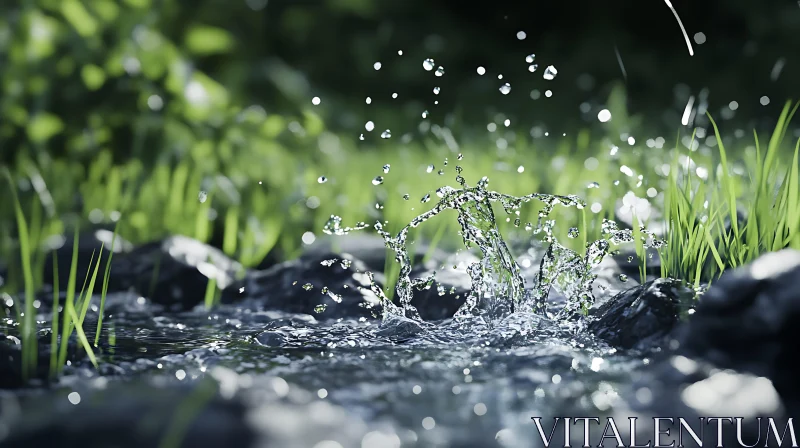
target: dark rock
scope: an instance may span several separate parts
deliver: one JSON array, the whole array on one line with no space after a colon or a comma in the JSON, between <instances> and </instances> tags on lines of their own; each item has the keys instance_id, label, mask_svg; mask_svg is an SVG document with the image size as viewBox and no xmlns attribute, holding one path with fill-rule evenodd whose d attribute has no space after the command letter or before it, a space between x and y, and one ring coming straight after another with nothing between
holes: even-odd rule
<instances>
[{"instance_id":1,"label":"dark rock","mask_svg":"<svg viewBox=\"0 0 800 448\"><path fill-rule=\"evenodd\" d=\"M113 230L99 228L94 230L81 233L78 240L77 267L77 280L80 284L91 272L100 255L100 251L102 246L102 258L98 274L101 278L105 269L105 263L111 251L113 241L114 256L112 260L112 270L114 265L114 261L119 259L122 254L128 253L133 249L133 245L119 235L114 238ZM71 266L74 244L73 236L63 236L59 235L49 239L45 245L46 254L44 259L43 282L47 285L52 285L54 277L54 270L53 253L57 260L60 288L65 289Z\"/></svg>"},{"instance_id":2,"label":"dark rock","mask_svg":"<svg viewBox=\"0 0 800 448\"><path fill-rule=\"evenodd\" d=\"M795 380L800 372L800 360L797 356L797 344L800 339L800 327L797 323L800 318L800 251L787 249L779 252L766 254L747 266L725 273L701 298L694 314L679 335L680 348L685 354L702 358L720 366L750 372L770 378L782 395L800 401L800 384Z\"/></svg>"},{"instance_id":3,"label":"dark rock","mask_svg":"<svg viewBox=\"0 0 800 448\"><path fill-rule=\"evenodd\" d=\"M619 266L620 272L625 274L630 277L634 277L638 280L641 276L640 272L641 260L638 256L633 248L627 248L607 258L614 261ZM657 249L651 248L647 248L645 254L645 274L649 276L656 276L660 275L661 269L661 258Z\"/></svg>"},{"instance_id":4,"label":"dark rock","mask_svg":"<svg viewBox=\"0 0 800 448\"><path fill-rule=\"evenodd\" d=\"M137 248L120 259L112 268L112 275L118 288L124 289L131 288L156 303L175 309L189 309L203 302L209 279L215 279L217 287L222 290L231 285L237 277L244 275L245 271L242 265L228 257L221 251L197 240L183 236L172 236L162 241L150 243Z\"/></svg>"},{"instance_id":5,"label":"dark rock","mask_svg":"<svg viewBox=\"0 0 800 448\"><path fill-rule=\"evenodd\" d=\"M385 260L388 250L382 237L368 234L350 234L341 236L325 236L319 238L305 250L305 255L312 257L318 257L332 253L336 253L360 260L373 272L384 272ZM413 251L412 263L415 269L430 270L439 262L447 258L447 253L439 249L435 249L428 264L422 262L431 247L423 242L416 242L408 249ZM390 251L390 256L394 256Z\"/></svg>"},{"instance_id":6,"label":"dark rock","mask_svg":"<svg viewBox=\"0 0 800 448\"><path fill-rule=\"evenodd\" d=\"M49 382L50 337L45 335L39 335L37 363L35 371L31 372L27 383L23 380L22 369L22 346L20 341L16 336L0 334L0 389L14 389ZM82 362L86 358L83 352L79 352L74 339L70 339L67 346L67 359L74 363Z\"/></svg>"},{"instance_id":7,"label":"dark rock","mask_svg":"<svg viewBox=\"0 0 800 448\"><path fill-rule=\"evenodd\" d=\"M635 376L636 380L629 384L621 394L625 403L615 407L612 416L619 422L626 422L630 416L639 415L647 424L637 426L637 439L642 441L641 445L646 445L648 440L653 440L653 429L651 417L674 418L673 422L663 421L665 429L669 428L672 435L663 437L665 447L673 440L678 439L679 426L678 417L683 418L703 441L702 446L742 446L737 440L737 429L734 421L722 421L723 433L722 440L718 440L716 421L701 422L700 417L742 417L741 439L750 446L778 446L772 433L768 439L766 434L769 430L767 417L773 418L779 432L783 431L789 417L796 414L798 408L790 405L782 399L768 379L741 372L720 369L715 365L678 355L670 355L659 360ZM630 440L628 425L620 425L622 440ZM684 446L698 446L688 433L684 430L684 440L690 441ZM792 445L784 440L783 446Z\"/></svg>"},{"instance_id":8,"label":"dark rock","mask_svg":"<svg viewBox=\"0 0 800 448\"><path fill-rule=\"evenodd\" d=\"M412 277L426 278L435 272L434 281L430 288L414 290L411 304L419 311L420 317L426 320L440 320L452 317L463 304L471 288L471 280L466 270L469 263L478 261L477 257L465 252L461 252L446 259L437 270L429 270L413 273Z\"/></svg>"},{"instance_id":9,"label":"dark rock","mask_svg":"<svg viewBox=\"0 0 800 448\"><path fill-rule=\"evenodd\" d=\"M680 281L668 279L658 279L616 295L598 308L588 328L592 333L619 348L645 348L651 346L669 334L680 320L682 310L695 295L693 290Z\"/></svg>"},{"instance_id":10,"label":"dark rock","mask_svg":"<svg viewBox=\"0 0 800 448\"><path fill-rule=\"evenodd\" d=\"M317 318L372 317L373 312L380 312L377 307L379 300L371 290L369 280L366 274L367 266L359 260L331 253L323 254L307 254L298 259L279 264L267 270L250 272L240 281L236 281L223 291L222 300L224 304L244 300L254 302L263 308L295 313L313 314ZM382 283L382 275L376 273L376 281ZM307 284L312 287L308 290L303 286ZM324 308L320 314L315 311Z\"/></svg>"}]
</instances>

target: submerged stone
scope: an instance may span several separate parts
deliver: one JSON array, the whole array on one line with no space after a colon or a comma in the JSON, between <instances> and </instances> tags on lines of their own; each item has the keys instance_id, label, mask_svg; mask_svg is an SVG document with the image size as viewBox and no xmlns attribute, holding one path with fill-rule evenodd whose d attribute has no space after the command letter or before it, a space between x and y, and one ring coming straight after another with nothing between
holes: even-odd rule
<instances>
[{"instance_id":1,"label":"submerged stone","mask_svg":"<svg viewBox=\"0 0 800 448\"><path fill-rule=\"evenodd\" d=\"M223 303L232 303L244 300L262 308L295 313L313 314L318 319L352 317L373 317L373 312L380 312L376 305L380 302L370 289L370 283L365 272L368 268L361 260L349 258L333 253L309 254L298 259L281 263L267 270L249 272L242 280L235 282L223 290L222 299ZM324 308L322 312L317 311Z\"/></svg>"},{"instance_id":2,"label":"submerged stone","mask_svg":"<svg viewBox=\"0 0 800 448\"><path fill-rule=\"evenodd\" d=\"M670 279L658 279L620 293L607 301L594 312L594 316L588 327L591 332L616 347L628 349L635 348L641 349L650 347L667 336L681 319L681 311L694 296L694 291L682 282Z\"/></svg>"},{"instance_id":3,"label":"submerged stone","mask_svg":"<svg viewBox=\"0 0 800 448\"><path fill-rule=\"evenodd\" d=\"M749 265L726 273L701 297L695 313L680 333L679 340L683 353L705 359L723 368L733 368L768 377L774 382L777 389L784 395L800 402L800 385L796 382L800 371L797 345L800 340L800 326L797 322L800 318L800 251L788 249L764 255Z\"/></svg>"}]
</instances>

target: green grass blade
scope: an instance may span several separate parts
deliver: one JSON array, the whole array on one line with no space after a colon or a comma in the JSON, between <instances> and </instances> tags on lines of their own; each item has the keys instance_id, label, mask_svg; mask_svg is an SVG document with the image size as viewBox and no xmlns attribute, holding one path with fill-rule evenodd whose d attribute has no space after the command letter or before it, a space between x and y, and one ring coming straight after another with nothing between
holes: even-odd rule
<instances>
[{"instance_id":1,"label":"green grass blade","mask_svg":"<svg viewBox=\"0 0 800 448\"><path fill-rule=\"evenodd\" d=\"M34 303L34 282L31 264L32 258L28 227L13 180L9 171L5 167L3 171L11 190L13 199L15 216L18 228L21 263L24 283L24 315L21 322L22 328L22 374L23 380L29 379L36 369L38 354L38 345Z\"/></svg>"},{"instance_id":2,"label":"green grass blade","mask_svg":"<svg viewBox=\"0 0 800 448\"><path fill-rule=\"evenodd\" d=\"M50 369L49 369L51 378L56 377L58 372L57 364L58 358L58 343L59 321L59 310L60 292L58 270L58 259L56 251L53 251L52 255L53 261L53 295L51 339L50 356Z\"/></svg>"},{"instance_id":3,"label":"green grass blade","mask_svg":"<svg viewBox=\"0 0 800 448\"><path fill-rule=\"evenodd\" d=\"M118 221L114 229L109 257L106 263L101 294L101 299L98 314L98 318L94 343L97 348L101 332L104 315L104 310L109 283L110 279L111 265L118 233L119 221Z\"/></svg>"},{"instance_id":4,"label":"green grass blade","mask_svg":"<svg viewBox=\"0 0 800 448\"><path fill-rule=\"evenodd\" d=\"M61 342L59 347L58 370L60 372L66 362L68 341L72 331L71 325L72 323L70 309L74 314L75 286L76 288L78 254L79 232L77 226L75 227L73 249L64 307Z\"/></svg>"}]
</instances>

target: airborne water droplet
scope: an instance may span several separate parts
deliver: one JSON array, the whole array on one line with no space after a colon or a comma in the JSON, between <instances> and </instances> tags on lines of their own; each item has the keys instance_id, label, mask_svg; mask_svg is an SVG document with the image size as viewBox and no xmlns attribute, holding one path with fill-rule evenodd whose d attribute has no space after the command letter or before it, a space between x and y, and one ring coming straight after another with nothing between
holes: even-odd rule
<instances>
[{"instance_id":1,"label":"airborne water droplet","mask_svg":"<svg viewBox=\"0 0 800 448\"><path fill-rule=\"evenodd\" d=\"M553 80L556 76L558 72L556 68L554 66L550 65L545 70L543 77L546 80Z\"/></svg>"},{"instance_id":2,"label":"airborne water droplet","mask_svg":"<svg viewBox=\"0 0 800 448\"><path fill-rule=\"evenodd\" d=\"M302 288L307 291L313 289L313 285L311 283L307 283L302 286Z\"/></svg>"},{"instance_id":3,"label":"airborne water droplet","mask_svg":"<svg viewBox=\"0 0 800 448\"><path fill-rule=\"evenodd\" d=\"M627 282L628 278L629 277L625 274L620 274L619 276L619 280L623 282Z\"/></svg>"},{"instance_id":4,"label":"airborne water droplet","mask_svg":"<svg viewBox=\"0 0 800 448\"><path fill-rule=\"evenodd\" d=\"M532 63L534 62L536 55L534 54L528 54L525 59L527 63L531 64Z\"/></svg>"},{"instance_id":5,"label":"airborne water droplet","mask_svg":"<svg viewBox=\"0 0 800 448\"><path fill-rule=\"evenodd\" d=\"M382 176L377 176L372 180L372 184L375 185L379 185L383 183L384 179Z\"/></svg>"},{"instance_id":6,"label":"airborne water droplet","mask_svg":"<svg viewBox=\"0 0 800 448\"><path fill-rule=\"evenodd\" d=\"M587 185L587 188L591 189L595 189L600 188L600 186L598 182L592 182Z\"/></svg>"},{"instance_id":7,"label":"airborne water droplet","mask_svg":"<svg viewBox=\"0 0 800 448\"><path fill-rule=\"evenodd\" d=\"M536 71L538 68L538 64L532 64L528 66L528 71L532 73Z\"/></svg>"},{"instance_id":8,"label":"airborne water droplet","mask_svg":"<svg viewBox=\"0 0 800 448\"><path fill-rule=\"evenodd\" d=\"M434 60L430 58L428 58L423 61L423 67L426 71L430 71L433 70L434 66Z\"/></svg>"},{"instance_id":9,"label":"airborne water droplet","mask_svg":"<svg viewBox=\"0 0 800 448\"><path fill-rule=\"evenodd\" d=\"M429 166L428 164L427 170L426 168L427 173L431 173L435 168L436 167L432 164L430 164Z\"/></svg>"},{"instance_id":10,"label":"airborne water droplet","mask_svg":"<svg viewBox=\"0 0 800 448\"><path fill-rule=\"evenodd\" d=\"M444 75L445 73L444 68L441 66L439 66L436 71L435 74L435 76L440 77Z\"/></svg>"},{"instance_id":11,"label":"airborne water droplet","mask_svg":"<svg viewBox=\"0 0 800 448\"><path fill-rule=\"evenodd\" d=\"M208 195L209 194L205 191L200 191L198 195L198 199L200 203L205 203L207 199Z\"/></svg>"},{"instance_id":12,"label":"airborne water droplet","mask_svg":"<svg viewBox=\"0 0 800 448\"><path fill-rule=\"evenodd\" d=\"M575 238L579 236L579 230L575 227L573 227L568 230L568 237L571 238Z\"/></svg>"},{"instance_id":13,"label":"airborne water droplet","mask_svg":"<svg viewBox=\"0 0 800 448\"><path fill-rule=\"evenodd\" d=\"M383 172L386 173L384 174L389 173L390 169L390 164L385 164L383 167Z\"/></svg>"},{"instance_id":14,"label":"airborne water droplet","mask_svg":"<svg viewBox=\"0 0 800 448\"><path fill-rule=\"evenodd\" d=\"M326 176L321 176L316 180L321 184L327 182L327 180L328 180Z\"/></svg>"},{"instance_id":15,"label":"airborne water droplet","mask_svg":"<svg viewBox=\"0 0 800 448\"><path fill-rule=\"evenodd\" d=\"M410 199L410 195L408 194L404 194L403 197L404 200L408 200Z\"/></svg>"},{"instance_id":16,"label":"airborne water droplet","mask_svg":"<svg viewBox=\"0 0 800 448\"><path fill-rule=\"evenodd\" d=\"M390 138L391 136L391 131L388 129L381 133L381 138L386 139Z\"/></svg>"},{"instance_id":17,"label":"airborne water droplet","mask_svg":"<svg viewBox=\"0 0 800 448\"><path fill-rule=\"evenodd\" d=\"M429 113L426 109L425 111L422 112L422 118L427 118L427 117Z\"/></svg>"},{"instance_id":18,"label":"airborne water droplet","mask_svg":"<svg viewBox=\"0 0 800 448\"><path fill-rule=\"evenodd\" d=\"M430 194L428 192L420 201L421 203L425 203L429 202L430 198Z\"/></svg>"},{"instance_id":19,"label":"airborne water droplet","mask_svg":"<svg viewBox=\"0 0 800 448\"><path fill-rule=\"evenodd\" d=\"M328 305L323 304L319 304L314 307L314 312L318 314L320 314L324 312L326 310L327 306Z\"/></svg>"},{"instance_id":20,"label":"airborne water droplet","mask_svg":"<svg viewBox=\"0 0 800 448\"><path fill-rule=\"evenodd\" d=\"M508 83L504 83L499 89L502 94L507 95L511 90L511 85Z\"/></svg>"},{"instance_id":21,"label":"airborne water droplet","mask_svg":"<svg viewBox=\"0 0 800 448\"><path fill-rule=\"evenodd\" d=\"M434 87L433 92L434 94L438 95L440 92L440 87L436 86L438 87Z\"/></svg>"}]
</instances>

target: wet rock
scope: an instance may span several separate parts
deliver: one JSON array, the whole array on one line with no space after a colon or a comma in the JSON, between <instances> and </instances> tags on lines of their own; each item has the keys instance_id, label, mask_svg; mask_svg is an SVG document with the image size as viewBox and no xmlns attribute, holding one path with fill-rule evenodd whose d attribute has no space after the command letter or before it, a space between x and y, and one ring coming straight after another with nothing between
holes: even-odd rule
<instances>
[{"instance_id":1,"label":"wet rock","mask_svg":"<svg viewBox=\"0 0 800 448\"><path fill-rule=\"evenodd\" d=\"M467 252L460 252L447 258L435 269L412 272L412 277L426 278L435 272L435 279L431 287L414 291L411 303L417 309L424 320L440 320L452 317L463 304L471 288L471 280L466 270L469 264L478 261L477 257Z\"/></svg>"},{"instance_id":2,"label":"wet rock","mask_svg":"<svg viewBox=\"0 0 800 448\"><path fill-rule=\"evenodd\" d=\"M118 287L124 289L131 288L156 303L175 309L190 309L203 301L209 279L215 279L217 287L222 290L231 285L237 277L244 275L245 270L242 265L228 257L221 251L197 240L183 236L173 236L160 241L147 244L137 248L120 259L112 268L112 275Z\"/></svg>"},{"instance_id":3,"label":"wet rock","mask_svg":"<svg viewBox=\"0 0 800 448\"><path fill-rule=\"evenodd\" d=\"M769 377L782 395L800 401L800 387L796 380L800 370L800 361L797 357L797 343L800 339L800 327L797 323L800 318L800 251L788 249L764 255L749 265L726 273L701 297L695 313L680 333L679 340L683 352L712 362L722 367L731 368Z\"/></svg>"},{"instance_id":4,"label":"wet rock","mask_svg":"<svg viewBox=\"0 0 800 448\"><path fill-rule=\"evenodd\" d=\"M633 348L647 348L661 340L670 333L680 320L682 310L687 307L694 296L694 291L679 281L668 279L658 279L616 295L596 310L588 328L593 333L616 347L628 349Z\"/></svg>"},{"instance_id":5,"label":"wet rock","mask_svg":"<svg viewBox=\"0 0 800 448\"><path fill-rule=\"evenodd\" d=\"M619 268L621 273L623 273L630 277L640 278L640 272L641 260L638 256L633 248L626 248L618 253L610 256L605 259L609 260L613 260ZM661 269L661 258L657 249L651 248L647 248L645 254L645 274L649 276L655 276L660 275Z\"/></svg>"},{"instance_id":6,"label":"wet rock","mask_svg":"<svg viewBox=\"0 0 800 448\"><path fill-rule=\"evenodd\" d=\"M664 430L670 428L670 436L665 435L661 446L668 446L671 441L678 439L680 428L677 418L683 418L702 440L703 445L697 445L685 429L683 434L688 446L743 446L737 439L736 421L723 420L722 425L722 438L718 441L717 422L699 419L713 417L738 417L742 419L741 439L749 446L778 446L772 432L768 444L767 431L771 432L767 418L773 418L780 434L785 427L789 416L796 415L797 407L787 407L770 380L766 378L732 370L722 370L710 363L695 360L679 355L669 355L634 377L634 381L622 391L623 403L615 407L612 415L617 422L627 422L630 416L638 416L648 424L637 426L637 438L644 445L653 438L652 417L673 418L673 422L662 420ZM630 428L621 425L623 440L630 440ZM792 445L785 440L783 446Z\"/></svg>"},{"instance_id":7,"label":"wet rock","mask_svg":"<svg viewBox=\"0 0 800 448\"><path fill-rule=\"evenodd\" d=\"M337 253L360 260L373 272L384 272L385 260L388 250L382 237L368 234L350 234L341 236L326 236L319 238L305 250L306 256L317 257L333 253ZM447 253L436 247L433 252L428 263L423 263L423 259L430 249L429 243L421 242L409 242L409 253L413 252L412 262L415 269L433 269L437 262L447 259Z\"/></svg>"},{"instance_id":8,"label":"wet rock","mask_svg":"<svg viewBox=\"0 0 800 448\"><path fill-rule=\"evenodd\" d=\"M49 336L40 336L38 343L38 353L36 369L30 373L27 385L22 376L22 347L19 337L0 333L0 389L16 389L28 385L35 386L49 381L50 343ZM67 359L73 363L77 363L86 357L83 353L78 354L77 345L71 338L67 346Z\"/></svg>"},{"instance_id":9,"label":"wet rock","mask_svg":"<svg viewBox=\"0 0 800 448\"><path fill-rule=\"evenodd\" d=\"M365 272L369 268L360 260L332 253L308 254L298 259L279 264L267 270L250 272L240 281L235 282L222 292L222 303L231 303L244 300L264 308L294 313L312 314L319 319L351 317L372 317L373 311L378 312L379 308L369 309L378 305L379 300L371 290L369 280ZM376 281L383 283L382 275L376 274Z\"/></svg>"},{"instance_id":10,"label":"wet rock","mask_svg":"<svg viewBox=\"0 0 800 448\"><path fill-rule=\"evenodd\" d=\"M79 283L94 269L94 265L97 261L102 247L102 261L97 275L101 277L105 269L105 263L111 251L113 242L114 257L112 259L112 270L114 265L114 260L118 260L121 254L126 254L133 250L133 245L119 235L114 238L113 230L100 228L81 233L78 240L77 275L76 277ZM59 280L62 290L66 284L70 271L74 246L74 240L72 236L63 236L59 235L49 239L45 244L46 255L44 259L43 282L47 285L52 285L54 277L54 267L53 254L55 254L58 268Z\"/></svg>"}]
</instances>

